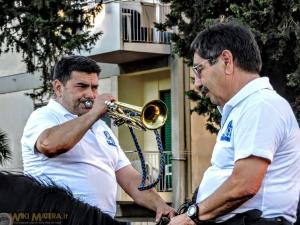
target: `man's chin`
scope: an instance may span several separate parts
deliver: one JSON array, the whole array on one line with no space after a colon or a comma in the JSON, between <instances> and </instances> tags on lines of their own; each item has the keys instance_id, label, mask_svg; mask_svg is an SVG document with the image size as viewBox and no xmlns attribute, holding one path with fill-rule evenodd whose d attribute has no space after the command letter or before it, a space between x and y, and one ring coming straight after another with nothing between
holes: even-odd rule
<instances>
[{"instance_id":1,"label":"man's chin","mask_svg":"<svg viewBox=\"0 0 300 225\"><path fill-rule=\"evenodd\" d=\"M219 103L214 97L210 96L208 96L210 100L210 102L214 105L219 105Z\"/></svg>"},{"instance_id":2,"label":"man's chin","mask_svg":"<svg viewBox=\"0 0 300 225\"><path fill-rule=\"evenodd\" d=\"M90 111L90 109L88 109L84 107L80 109L78 113L78 117L79 116L83 115Z\"/></svg>"}]
</instances>

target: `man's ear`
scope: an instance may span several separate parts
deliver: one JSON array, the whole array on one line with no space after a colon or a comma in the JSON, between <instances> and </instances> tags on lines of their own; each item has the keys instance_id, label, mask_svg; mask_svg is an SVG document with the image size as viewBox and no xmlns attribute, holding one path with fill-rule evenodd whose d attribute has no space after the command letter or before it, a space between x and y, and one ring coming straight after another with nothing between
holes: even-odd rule
<instances>
[{"instance_id":1,"label":"man's ear","mask_svg":"<svg viewBox=\"0 0 300 225\"><path fill-rule=\"evenodd\" d=\"M61 97L62 93L62 90L63 86L62 82L56 79L56 81L55 79L52 83L54 92L55 92L56 97Z\"/></svg>"},{"instance_id":2,"label":"man's ear","mask_svg":"<svg viewBox=\"0 0 300 225\"><path fill-rule=\"evenodd\" d=\"M222 54L221 52L221 57L225 65L225 74L228 75L232 74L233 72L233 68L234 64L233 60L233 56L231 52L232 51L227 50L223 50Z\"/></svg>"}]
</instances>

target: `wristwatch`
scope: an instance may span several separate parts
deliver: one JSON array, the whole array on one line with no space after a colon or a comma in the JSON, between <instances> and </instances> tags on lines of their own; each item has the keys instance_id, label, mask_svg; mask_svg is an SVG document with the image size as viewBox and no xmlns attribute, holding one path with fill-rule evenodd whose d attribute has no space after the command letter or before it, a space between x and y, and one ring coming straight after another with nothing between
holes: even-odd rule
<instances>
[{"instance_id":1,"label":"wristwatch","mask_svg":"<svg viewBox=\"0 0 300 225\"><path fill-rule=\"evenodd\" d=\"M195 204L190 205L187 210L187 216L197 224L199 224L202 222L199 219L199 209L197 203L193 203Z\"/></svg>"}]
</instances>

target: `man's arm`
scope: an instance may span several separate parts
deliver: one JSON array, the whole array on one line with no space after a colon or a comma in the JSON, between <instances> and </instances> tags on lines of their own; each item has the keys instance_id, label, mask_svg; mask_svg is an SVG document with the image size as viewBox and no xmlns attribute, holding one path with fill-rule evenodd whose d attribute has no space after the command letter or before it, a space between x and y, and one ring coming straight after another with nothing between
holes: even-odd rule
<instances>
[{"instance_id":1,"label":"man's arm","mask_svg":"<svg viewBox=\"0 0 300 225\"><path fill-rule=\"evenodd\" d=\"M86 132L92 125L96 121L96 117L87 113L87 114L62 124L49 128L42 132L38 138L35 146L38 151L44 154L49 157L52 157L66 152L72 148L75 144L79 142Z\"/></svg>"},{"instance_id":2,"label":"man's arm","mask_svg":"<svg viewBox=\"0 0 300 225\"><path fill-rule=\"evenodd\" d=\"M175 215L175 210L166 204L164 201L154 189L151 189L143 191L138 190L138 187L142 179L140 174L130 165L120 168L116 173L117 181L124 191L131 196L136 203L140 205L150 209L156 212L156 221L158 222L163 215L167 216L171 218Z\"/></svg>"},{"instance_id":3,"label":"man's arm","mask_svg":"<svg viewBox=\"0 0 300 225\"><path fill-rule=\"evenodd\" d=\"M69 150L76 144L77 144L87 131L102 115L106 113L107 109L105 102L106 100L111 101L115 98L108 94L103 94L97 96L94 102L93 108L88 112L81 116L77 118L64 123L45 130L41 133L36 142L35 147L38 151L44 154L49 157L52 157L63 153Z\"/></svg>"},{"instance_id":4,"label":"man's arm","mask_svg":"<svg viewBox=\"0 0 300 225\"><path fill-rule=\"evenodd\" d=\"M243 159L237 161L234 168L231 176L210 196L198 204L200 214L199 219L202 220L207 220L215 218L225 214L237 208L245 202L253 197L258 191L261 185L268 167L269 161L265 159L253 156ZM186 225L190 224L194 224L193 221L188 218L186 214L184 214L179 216L172 219L169 225L182 224Z\"/></svg>"}]
</instances>

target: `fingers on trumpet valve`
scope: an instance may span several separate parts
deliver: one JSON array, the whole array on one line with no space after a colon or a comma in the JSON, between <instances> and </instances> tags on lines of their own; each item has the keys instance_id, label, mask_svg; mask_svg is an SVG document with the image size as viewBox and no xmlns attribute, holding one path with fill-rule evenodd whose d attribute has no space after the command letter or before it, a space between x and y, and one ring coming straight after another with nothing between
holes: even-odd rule
<instances>
[{"instance_id":1,"label":"fingers on trumpet valve","mask_svg":"<svg viewBox=\"0 0 300 225\"><path fill-rule=\"evenodd\" d=\"M115 103L107 100L103 103L105 103L109 109L114 108L116 107Z\"/></svg>"}]
</instances>

